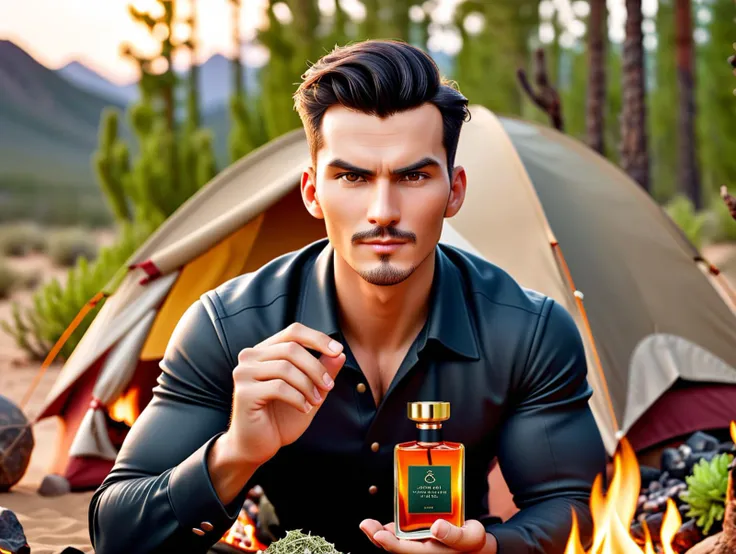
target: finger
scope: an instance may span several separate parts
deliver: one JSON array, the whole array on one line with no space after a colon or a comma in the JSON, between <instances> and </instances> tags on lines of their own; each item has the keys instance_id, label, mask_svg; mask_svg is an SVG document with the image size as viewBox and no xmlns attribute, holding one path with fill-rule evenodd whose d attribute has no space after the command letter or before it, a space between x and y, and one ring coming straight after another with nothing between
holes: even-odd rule
<instances>
[{"instance_id":1,"label":"finger","mask_svg":"<svg viewBox=\"0 0 736 554\"><path fill-rule=\"evenodd\" d=\"M295 341L303 346L312 350L318 351L330 357L335 357L344 350L342 345L324 333L295 322L280 332L268 338L257 346L265 346L283 342Z\"/></svg>"},{"instance_id":2,"label":"finger","mask_svg":"<svg viewBox=\"0 0 736 554\"><path fill-rule=\"evenodd\" d=\"M287 360L306 375L318 388L328 391L332 388L334 381L323 364L296 341L290 341L270 345L259 350L259 359L264 360ZM330 356L329 359L335 359Z\"/></svg>"},{"instance_id":3,"label":"finger","mask_svg":"<svg viewBox=\"0 0 736 554\"><path fill-rule=\"evenodd\" d=\"M380 530L384 529L378 521L370 519L366 519L361 522L359 526L373 544L380 548L383 546L375 540L374 541L373 535Z\"/></svg>"},{"instance_id":4,"label":"finger","mask_svg":"<svg viewBox=\"0 0 736 554\"><path fill-rule=\"evenodd\" d=\"M456 526L451 524L445 520L436 520L430 528L434 538L443 544L457 550L470 550L479 549L485 544L486 536L486 531L482 524L476 520L469 520L461 527Z\"/></svg>"},{"instance_id":5,"label":"finger","mask_svg":"<svg viewBox=\"0 0 736 554\"><path fill-rule=\"evenodd\" d=\"M343 366L346 360L346 356L345 353L342 353L336 357L330 357L322 355L319 360L321 364L325 367L326 371L333 381Z\"/></svg>"},{"instance_id":6,"label":"finger","mask_svg":"<svg viewBox=\"0 0 736 554\"><path fill-rule=\"evenodd\" d=\"M313 405L319 405L322 401L322 396L319 390L305 373L288 361L284 360L267 360L259 363L254 366L249 373L251 378L255 380L264 382L276 379L281 379L301 393Z\"/></svg>"},{"instance_id":7,"label":"finger","mask_svg":"<svg viewBox=\"0 0 736 554\"><path fill-rule=\"evenodd\" d=\"M268 381L260 382L254 385L253 389L253 393L256 397L256 403L262 407L271 401L278 400L290 405L301 412L308 413L314 408L307 400L302 393L281 379L273 379Z\"/></svg>"}]
</instances>

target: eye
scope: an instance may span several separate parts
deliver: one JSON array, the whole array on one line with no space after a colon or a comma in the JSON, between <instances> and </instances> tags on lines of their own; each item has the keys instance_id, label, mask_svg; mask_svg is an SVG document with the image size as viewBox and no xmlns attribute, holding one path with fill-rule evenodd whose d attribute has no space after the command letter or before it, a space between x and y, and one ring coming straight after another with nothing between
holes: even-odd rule
<instances>
[{"instance_id":1,"label":"eye","mask_svg":"<svg viewBox=\"0 0 736 554\"><path fill-rule=\"evenodd\" d=\"M362 178L362 176L356 173L349 172L347 173L343 173L338 175L337 177L338 179L342 179L348 182L353 183L359 182Z\"/></svg>"},{"instance_id":2,"label":"eye","mask_svg":"<svg viewBox=\"0 0 736 554\"><path fill-rule=\"evenodd\" d=\"M402 180L413 182L417 182L425 180L428 176L427 174L420 172L410 172L402 176Z\"/></svg>"}]
</instances>

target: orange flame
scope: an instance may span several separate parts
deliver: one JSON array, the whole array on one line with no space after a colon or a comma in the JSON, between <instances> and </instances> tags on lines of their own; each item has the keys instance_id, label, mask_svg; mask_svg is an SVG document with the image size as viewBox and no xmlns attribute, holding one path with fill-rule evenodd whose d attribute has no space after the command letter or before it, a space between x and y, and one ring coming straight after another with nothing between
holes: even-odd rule
<instances>
[{"instance_id":1,"label":"orange flame","mask_svg":"<svg viewBox=\"0 0 736 554\"><path fill-rule=\"evenodd\" d=\"M109 407L108 412L111 418L114 420L126 423L127 425L131 427L140 414L138 401L139 391L137 388L129 389L124 395L122 395Z\"/></svg>"},{"instance_id":2,"label":"orange flame","mask_svg":"<svg viewBox=\"0 0 736 554\"><path fill-rule=\"evenodd\" d=\"M574 513L572 527L565 554L655 554L649 529L644 525L645 545L643 551L630 534L630 528L636 512L636 507L641 485L640 469L635 453L629 442L623 437L614 458L614 473L606 495L602 489L602 474L596 477L591 491L590 506L594 532L591 549L586 552L582 546L577 519ZM664 516L660 535L663 544L664 554L676 554L670 545L681 524L681 518L674 502L670 499Z\"/></svg>"},{"instance_id":3,"label":"orange flame","mask_svg":"<svg viewBox=\"0 0 736 554\"><path fill-rule=\"evenodd\" d=\"M1 548L0 549L0 554L10 554L12 553L8 551Z\"/></svg>"},{"instance_id":4,"label":"orange flame","mask_svg":"<svg viewBox=\"0 0 736 554\"><path fill-rule=\"evenodd\" d=\"M736 421L732 421L730 425L730 431L731 437L733 442L736 443Z\"/></svg>"},{"instance_id":5,"label":"orange flame","mask_svg":"<svg viewBox=\"0 0 736 554\"><path fill-rule=\"evenodd\" d=\"M258 552L267 550L267 546L262 544L257 538L255 534L255 525L244 509L240 513L237 520L229 530L223 536L220 541L246 552Z\"/></svg>"}]
</instances>

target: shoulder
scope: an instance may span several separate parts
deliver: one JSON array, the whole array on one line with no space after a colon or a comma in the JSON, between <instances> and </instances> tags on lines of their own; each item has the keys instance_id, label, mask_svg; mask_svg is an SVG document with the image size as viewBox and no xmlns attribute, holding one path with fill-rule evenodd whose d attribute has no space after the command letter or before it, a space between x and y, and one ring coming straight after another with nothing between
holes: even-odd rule
<instances>
[{"instance_id":1,"label":"shoulder","mask_svg":"<svg viewBox=\"0 0 736 554\"><path fill-rule=\"evenodd\" d=\"M517 312L519 316L535 320L547 313L554 303L551 298L537 291L522 286L505 270L483 258L465 250L445 244L440 244L441 249L456 268L460 271L470 302L476 307L511 313Z\"/></svg>"},{"instance_id":2,"label":"shoulder","mask_svg":"<svg viewBox=\"0 0 736 554\"><path fill-rule=\"evenodd\" d=\"M312 243L301 249L289 252L274 258L256 270L236 277L207 292L202 296L212 305L218 319L225 320L249 311L278 310L281 301L288 302L298 295L302 284L305 271L309 269L328 241L323 239Z\"/></svg>"}]
</instances>

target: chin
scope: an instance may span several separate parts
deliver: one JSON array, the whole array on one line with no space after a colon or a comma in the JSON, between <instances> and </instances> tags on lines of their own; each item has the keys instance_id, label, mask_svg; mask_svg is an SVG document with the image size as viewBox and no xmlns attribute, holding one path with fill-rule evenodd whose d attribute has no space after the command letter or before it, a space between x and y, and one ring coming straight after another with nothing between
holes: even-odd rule
<instances>
[{"instance_id":1,"label":"chin","mask_svg":"<svg viewBox=\"0 0 736 554\"><path fill-rule=\"evenodd\" d=\"M404 263L395 263L390 260L389 256L386 260L375 263L360 264L356 269L356 271L364 281L376 286L390 286L400 284L410 277L416 269L414 265L408 265Z\"/></svg>"}]
</instances>

